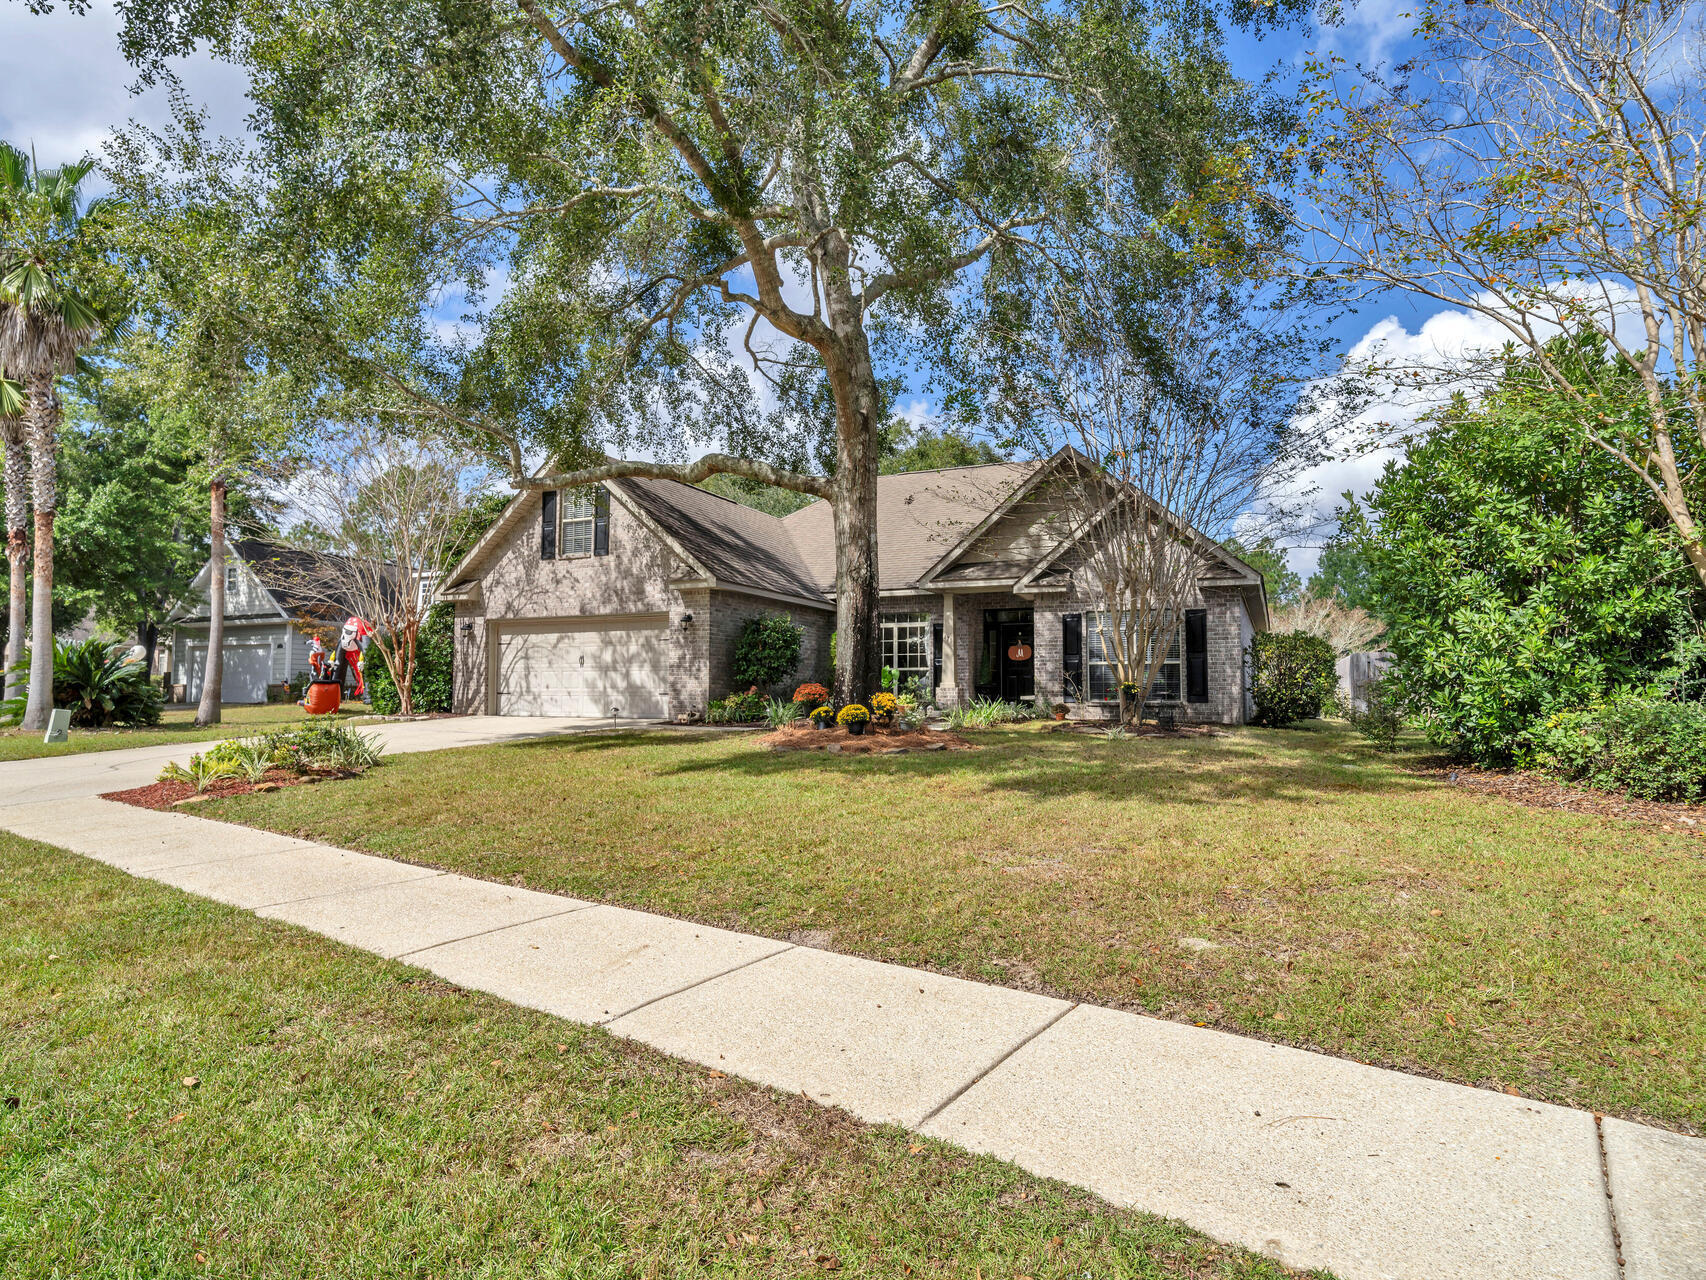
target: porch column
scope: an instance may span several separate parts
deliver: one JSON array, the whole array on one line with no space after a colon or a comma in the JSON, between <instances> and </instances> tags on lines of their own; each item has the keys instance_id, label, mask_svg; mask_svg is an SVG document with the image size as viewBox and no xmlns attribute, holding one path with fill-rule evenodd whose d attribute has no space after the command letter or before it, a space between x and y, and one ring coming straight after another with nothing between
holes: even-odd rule
<instances>
[{"instance_id":1,"label":"porch column","mask_svg":"<svg viewBox=\"0 0 1706 1280\"><path fill-rule=\"evenodd\" d=\"M940 656L941 681L936 690L937 704L944 707L959 705L957 670L957 635L956 596L951 592L943 592L943 625L942 652Z\"/></svg>"}]
</instances>

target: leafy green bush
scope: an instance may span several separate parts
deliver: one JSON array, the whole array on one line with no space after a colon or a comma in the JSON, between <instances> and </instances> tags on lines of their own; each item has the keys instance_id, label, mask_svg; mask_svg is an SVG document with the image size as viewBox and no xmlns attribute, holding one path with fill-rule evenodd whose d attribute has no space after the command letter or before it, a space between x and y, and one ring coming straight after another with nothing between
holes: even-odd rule
<instances>
[{"instance_id":1,"label":"leafy green bush","mask_svg":"<svg viewBox=\"0 0 1706 1280\"><path fill-rule=\"evenodd\" d=\"M454 631L454 605L441 603L430 609L417 638L411 710L418 715L453 710ZM397 715L401 707L394 678L376 643L369 648L364 668L370 706L376 714Z\"/></svg>"},{"instance_id":2,"label":"leafy green bush","mask_svg":"<svg viewBox=\"0 0 1706 1280\"><path fill-rule=\"evenodd\" d=\"M310 769L320 769L344 772L359 772L380 762L383 751L376 738L329 722L312 721L300 727L277 731L255 740L269 753L276 766L298 772Z\"/></svg>"},{"instance_id":3,"label":"leafy green bush","mask_svg":"<svg viewBox=\"0 0 1706 1280\"><path fill-rule=\"evenodd\" d=\"M1347 697L1341 704L1342 713L1356 731L1382 751L1393 751L1403 724L1402 696L1397 684L1389 675L1381 674L1368 679L1363 688L1363 705L1360 709Z\"/></svg>"},{"instance_id":4,"label":"leafy green bush","mask_svg":"<svg viewBox=\"0 0 1706 1280\"><path fill-rule=\"evenodd\" d=\"M180 781L190 783L198 794L204 792L213 782L239 776L238 765L227 755L222 756L216 748L206 753L199 753L192 755L187 767L170 761L157 777L161 781Z\"/></svg>"},{"instance_id":5,"label":"leafy green bush","mask_svg":"<svg viewBox=\"0 0 1706 1280\"><path fill-rule=\"evenodd\" d=\"M747 620L743 626L735 644L730 671L734 682L766 690L773 689L792 675L799 663L804 631L784 614L768 614Z\"/></svg>"},{"instance_id":6,"label":"leafy green bush","mask_svg":"<svg viewBox=\"0 0 1706 1280\"><path fill-rule=\"evenodd\" d=\"M1669 523L1637 476L1583 435L1576 407L1554 394L1528 361L1515 361L1506 380L1478 402L1454 404L1401 462L1388 466L1369 499L1369 520L1353 519L1356 543L1365 552L1375 611L1385 620L1409 707L1436 744L1486 765L1509 764L1530 725L1666 678L1694 625L1700 586ZM1561 340L1547 355L1572 371L1571 380L1603 389L1607 433L1616 435L1618 415L1645 416L1638 379L1592 344Z\"/></svg>"},{"instance_id":7,"label":"leafy green bush","mask_svg":"<svg viewBox=\"0 0 1706 1280\"><path fill-rule=\"evenodd\" d=\"M1325 640L1302 631L1282 632L1256 633L1249 650L1255 723L1272 727L1282 727L1319 716L1335 696L1337 685L1334 648Z\"/></svg>"},{"instance_id":8,"label":"leafy green bush","mask_svg":"<svg viewBox=\"0 0 1706 1280\"><path fill-rule=\"evenodd\" d=\"M708 706L705 719L707 724L725 724L750 723L766 719L766 698L753 687L742 693L732 693L723 699L712 701Z\"/></svg>"},{"instance_id":9,"label":"leafy green bush","mask_svg":"<svg viewBox=\"0 0 1706 1280\"><path fill-rule=\"evenodd\" d=\"M1626 693L1589 709L1553 713L1530 728L1523 738L1523 762L1570 779L1648 799L1695 800L1706 798L1706 705Z\"/></svg>"},{"instance_id":10,"label":"leafy green bush","mask_svg":"<svg viewBox=\"0 0 1706 1280\"><path fill-rule=\"evenodd\" d=\"M150 680L143 663L128 661L128 646L92 639L66 644L55 642L53 696L54 708L70 708L72 727L151 726L161 722L163 691ZM22 720L27 698L21 695L0 705L0 720L11 724ZM15 668L27 678L28 654Z\"/></svg>"}]
</instances>

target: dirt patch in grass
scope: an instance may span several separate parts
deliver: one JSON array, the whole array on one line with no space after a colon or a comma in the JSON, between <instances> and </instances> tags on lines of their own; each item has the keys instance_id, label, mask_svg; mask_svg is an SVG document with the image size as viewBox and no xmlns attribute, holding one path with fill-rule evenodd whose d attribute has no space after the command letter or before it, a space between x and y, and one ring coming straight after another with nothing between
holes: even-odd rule
<instances>
[{"instance_id":1,"label":"dirt patch in grass","mask_svg":"<svg viewBox=\"0 0 1706 1280\"><path fill-rule=\"evenodd\" d=\"M154 810L167 810L190 801L202 801L240 796L258 792L271 792L285 788L356 776L350 773L294 773L283 770L271 770L258 782L236 779L219 779L198 792L193 783L182 780L162 780L145 786L102 794L101 798Z\"/></svg>"},{"instance_id":2,"label":"dirt patch in grass","mask_svg":"<svg viewBox=\"0 0 1706 1280\"><path fill-rule=\"evenodd\" d=\"M1441 766L1417 771L1446 779L1449 784L1471 792L1492 795L1532 807L1657 825L1666 830L1699 836L1706 835L1706 804L1648 800L1570 784L1535 773L1517 770L1501 771L1462 766Z\"/></svg>"},{"instance_id":3,"label":"dirt patch in grass","mask_svg":"<svg viewBox=\"0 0 1706 1280\"><path fill-rule=\"evenodd\" d=\"M896 751L975 750L975 744L952 732L931 730L907 730L871 725L863 735L855 735L840 727L830 730L788 727L765 734L756 740L762 745L782 751L809 750L825 751L834 744L845 754L867 754Z\"/></svg>"}]
</instances>

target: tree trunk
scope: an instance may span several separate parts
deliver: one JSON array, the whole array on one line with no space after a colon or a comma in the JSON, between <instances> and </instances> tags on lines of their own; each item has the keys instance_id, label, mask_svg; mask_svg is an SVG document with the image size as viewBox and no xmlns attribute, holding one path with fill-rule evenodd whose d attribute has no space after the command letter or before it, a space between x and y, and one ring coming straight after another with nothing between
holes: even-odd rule
<instances>
[{"instance_id":1,"label":"tree trunk","mask_svg":"<svg viewBox=\"0 0 1706 1280\"><path fill-rule=\"evenodd\" d=\"M864 329L855 316L836 317L833 304L830 309L837 338L823 356L837 411L837 460L832 503L836 546L836 666L833 691L837 703L864 702L878 689L880 663L878 624L878 566L876 499L882 403Z\"/></svg>"},{"instance_id":2,"label":"tree trunk","mask_svg":"<svg viewBox=\"0 0 1706 1280\"><path fill-rule=\"evenodd\" d=\"M53 694L54 642L52 621L53 585L53 530L57 501L56 465L58 406L52 369L32 371L27 384L27 414L35 536L32 591L31 655L27 704L22 726L27 731L41 731L47 727Z\"/></svg>"},{"instance_id":3,"label":"tree trunk","mask_svg":"<svg viewBox=\"0 0 1706 1280\"><path fill-rule=\"evenodd\" d=\"M219 723L221 718L223 636L226 601L225 585L226 571L226 483L216 479L210 486L210 561L208 642L195 726L204 727Z\"/></svg>"},{"instance_id":4,"label":"tree trunk","mask_svg":"<svg viewBox=\"0 0 1706 1280\"><path fill-rule=\"evenodd\" d=\"M28 624L28 584L26 578L29 562L29 466L27 446L22 430L7 428L4 441L4 480L9 586L8 626L4 657L4 695L7 700L20 696L23 686L22 677L14 674L13 669L21 660L25 649Z\"/></svg>"},{"instance_id":5,"label":"tree trunk","mask_svg":"<svg viewBox=\"0 0 1706 1280\"><path fill-rule=\"evenodd\" d=\"M144 650L143 663L149 679L153 677L153 668L157 652L159 631L157 623L151 619L140 622L137 629L137 643Z\"/></svg>"}]
</instances>

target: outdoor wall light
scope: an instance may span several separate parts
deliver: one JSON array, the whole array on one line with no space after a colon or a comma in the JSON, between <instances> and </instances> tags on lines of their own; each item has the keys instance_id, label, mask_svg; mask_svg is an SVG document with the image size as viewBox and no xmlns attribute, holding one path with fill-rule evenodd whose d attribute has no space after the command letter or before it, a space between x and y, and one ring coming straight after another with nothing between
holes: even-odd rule
<instances>
[{"instance_id":1,"label":"outdoor wall light","mask_svg":"<svg viewBox=\"0 0 1706 1280\"><path fill-rule=\"evenodd\" d=\"M474 624L470 621L463 621L460 625L460 632L464 635L472 635L474 628Z\"/></svg>"},{"instance_id":2,"label":"outdoor wall light","mask_svg":"<svg viewBox=\"0 0 1706 1280\"><path fill-rule=\"evenodd\" d=\"M682 615L681 620L681 625L686 626L691 625L694 620L694 616L690 611Z\"/></svg>"}]
</instances>

